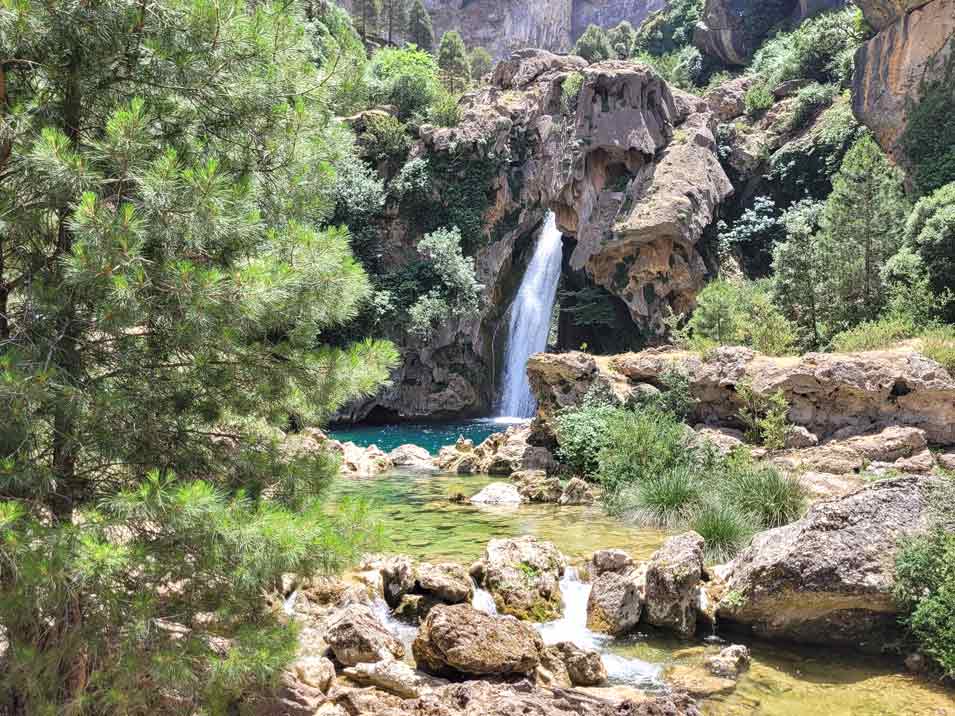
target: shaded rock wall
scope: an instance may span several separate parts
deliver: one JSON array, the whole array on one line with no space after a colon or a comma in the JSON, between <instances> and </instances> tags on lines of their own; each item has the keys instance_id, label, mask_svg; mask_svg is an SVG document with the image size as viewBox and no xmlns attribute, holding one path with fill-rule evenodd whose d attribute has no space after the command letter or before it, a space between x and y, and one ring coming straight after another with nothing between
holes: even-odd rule
<instances>
[{"instance_id":1,"label":"shaded rock wall","mask_svg":"<svg viewBox=\"0 0 955 716\"><path fill-rule=\"evenodd\" d=\"M623 21L628 21L636 28L651 14L665 8L667 4L666 0L575 0L573 5L572 22L572 36L575 41L586 29L591 24L606 28L611 28Z\"/></svg>"},{"instance_id":2,"label":"shaded rock wall","mask_svg":"<svg viewBox=\"0 0 955 716\"><path fill-rule=\"evenodd\" d=\"M946 63L951 56L955 39L955 0L875 2L862 0L859 4L869 21L882 30L856 52L853 85L853 109L857 117L870 128L885 151L903 166L908 164L900 143L911 106L920 100L922 82L941 79Z\"/></svg>"}]
</instances>

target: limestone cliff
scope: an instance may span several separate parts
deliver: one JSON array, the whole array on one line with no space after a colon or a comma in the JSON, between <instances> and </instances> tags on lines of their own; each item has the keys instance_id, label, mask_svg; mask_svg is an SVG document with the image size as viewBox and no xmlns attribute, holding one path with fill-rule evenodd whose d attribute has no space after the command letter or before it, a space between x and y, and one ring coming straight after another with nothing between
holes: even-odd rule
<instances>
[{"instance_id":1,"label":"limestone cliff","mask_svg":"<svg viewBox=\"0 0 955 716\"><path fill-rule=\"evenodd\" d=\"M579 57L555 55L541 50L523 50L497 67L491 85L471 92L462 99L463 120L455 128L420 127L420 139L410 154L433 165L458 166L458 173L442 177L445 186L468 179L469 166L494 166L484 191L489 203L483 219L485 242L475 253L479 279L486 287L481 311L444 327L427 343L402 338L403 361L390 386L373 398L349 407L338 417L349 420L436 417L486 413L492 405L506 333L505 315L534 241L535 231L548 209L555 211L567 241L570 265L616 297L630 319L628 330L650 335L661 330L667 310L688 311L708 272L699 245L704 228L712 222L716 205L733 190L717 159L712 114L703 101L671 89L651 68L637 63L612 61L589 66ZM414 220L395 206L382 232L388 255L413 252ZM563 96L563 80L579 72L583 81L578 97ZM437 186L434 201L439 202L442 188Z\"/></svg>"},{"instance_id":2,"label":"limestone cliff","mask_svg":"<svg viewBox=\"0 0 955 716\"><path fill-rule=\"evenodd\" d=\"M823 11L844 6L847 0L706 0L702 18L694 37L695 44L704 52L730 65L745 65L771 29L788 18L796 22Z\"/></svg>"},{"instance_id":3,"label":"limestone cliff","mask_svg":"<svg viewBox=\"0 0 955 716\"><path fill-rule=\"evenodd\" d=\"M665 8L667 4L666 0L575 0L573 5L572 22L572 35L575 40L583 33L590 24L606 28L611 28L624 21L629 22L636 28L651 14Z\"/></svg>"},{"instance_id":4,"label":"limestone cliff","mask_svg":"<svg viewBox=\"0 0 955 716\"><path fill-rule=\"evenodd\" d=\"M920 101L923 83L941 79L955 43L955 0L932 0L928 2L913 0L860 0L859 4L867 18L880 32L857 51L853 84L853 109L857 117L872 130L884 150L905 167L908 163L900 143L911 107Z\"/></svg>"},{"instance_id":5,"label":"limestone cliff","mask_svg":"<svg viewBox=\"0 0 955 716\"><path fill-rule=\"evenodd\" d=\"M739 427L738 411L743 404L735 387L748 381L759 395L782 391L790 405L788 419L794 424L807 428L822 440L860 434L890 426L906 426L920 429L929 442L942 445L955 444L955 381L944 368L920 354L914 344L893 350L848 354L809 353L801 357L771 358L744 348L721 348L704 357L672 349L658 349L598 359L581 353L535 355L527 365L531 384L539 403L542 422L545 426L558 409L577 404L594 383L602 383L622 399L647 386L660 386L667 370L679 371L689 376L691 393L699 401L694 420L713 425Z\"/></svg>"}]
</instances>

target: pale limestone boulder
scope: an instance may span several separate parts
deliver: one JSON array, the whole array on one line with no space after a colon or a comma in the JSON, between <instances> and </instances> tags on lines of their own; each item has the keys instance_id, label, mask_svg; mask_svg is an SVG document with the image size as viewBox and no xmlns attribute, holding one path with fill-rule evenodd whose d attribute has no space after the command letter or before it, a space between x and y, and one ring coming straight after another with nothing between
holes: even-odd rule
<instances>
[{"instance_id":1,"label":"pale limestone boulder","mask_svg":"<svg viewBox=\"0 0 955 716\"><path fill-rule=\"evenodd\" d=\"M374 662L390 658L402 658L404 654L404 646L382 625L369 607L358 604L352 604L337 611L328 617L326 621L325 639L338 662L345 666L352 666L364 662Z\"/></svg>"}]
</instances>

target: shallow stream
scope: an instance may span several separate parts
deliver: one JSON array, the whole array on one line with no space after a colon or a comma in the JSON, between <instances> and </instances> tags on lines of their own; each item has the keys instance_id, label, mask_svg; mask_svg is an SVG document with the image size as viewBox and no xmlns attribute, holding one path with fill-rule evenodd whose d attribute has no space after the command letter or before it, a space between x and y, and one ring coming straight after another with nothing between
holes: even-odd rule
<instances>
[{"instance_id":1,"label":"shallow stream","mask_svg":"<svg viewBox=\"0 0 955 716\"><path fill-rule=\"evenodd\" d=\"M490 538L532 535L554 542L572 563L583 563L596 549L616 547L627 550L635 559L647 559L666 536L660 531L639 529L604 515L598 508L527 505L516 507L480 507L449 502L448 498L455 493L473 494L494 479L481 477L396 473L365 481L340 481L336 495L362 496L375 502L389 542L385 551L408 554L420 560L446 560L468 565L480 556ZM930 681L905 673L895 661L819 649L809 649L753 642L737 637L734 641L749 644L754 662L731 695L713 697L702 704L706 716L955 716L955 695ZM701 663L705 649L716 650L718 646L701 641L685 642L655 634L638 634L622 639L612 639L586 630L586 603L590 586L577 579L575 570L569 570L562 583L565 606L563 619L539 627L546 642L569 640L583 647L600 649L613 683L647 689L662 688L661 674L668 665ZM414 638L414 628L391 621L390 625L407 642ZM478 592L474 605L487 610L494 608L486 593Z\"/></svg>"}]
</instances>

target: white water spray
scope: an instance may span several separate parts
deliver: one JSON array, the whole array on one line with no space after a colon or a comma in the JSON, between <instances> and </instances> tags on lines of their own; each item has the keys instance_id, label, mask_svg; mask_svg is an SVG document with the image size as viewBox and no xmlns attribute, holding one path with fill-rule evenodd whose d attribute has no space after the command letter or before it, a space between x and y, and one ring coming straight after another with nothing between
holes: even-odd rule
<instances>
[{"instance_id":1,"label":"white water spray","mask_svg":"<svg viewBox=\"0 0 955 716\"><path fill-rule=\"evenodd\" d=\"M536 403L531 392L526 370L528 360L533 354L546 350L554 304L561 272L562 254L562 237L556 223L556 217L552 211L547 217L539 237L532 257L511 308L501 404L499 415L504 416L522 418L532 417L536 409Z\"/></svg>"}]
</instances>

